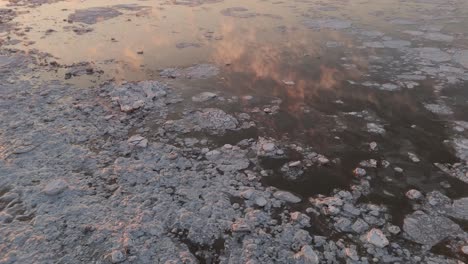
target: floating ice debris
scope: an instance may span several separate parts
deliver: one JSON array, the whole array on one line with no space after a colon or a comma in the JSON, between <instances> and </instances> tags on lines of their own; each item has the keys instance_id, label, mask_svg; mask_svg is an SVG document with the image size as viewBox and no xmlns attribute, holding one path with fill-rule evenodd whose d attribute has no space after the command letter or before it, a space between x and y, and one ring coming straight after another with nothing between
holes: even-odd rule
<instances>
[{"instance_id":1,"label":"floating ice debris","mask_svg":"<svg viewBox=\"0 0 468 264\"><path fill-rule=\"evenodd\" d=\"M0 55L0 73L3 71L8 71L9 68L23 67L24 66L28 63L28 61L25 56L20 55L16 55L6 56Z\"/></svg>"},{"instance_id":2,"label":"floating ice debris","mask_svg":"<svg viewBox=\"0 0 468 264\"><path fill-rule=\"evenodd\" d=\"M454 122L456 126L455 125L454 129L459 132L464 132L462 131L468 130L468 122L464 121L456 121Z\"/></svg>"},{"instance_id":3,"label":"floating ice debris","mask_svg":"<svg viewBox=\"0 0 468 264\"><path fill-rule=\"evenodd\" d=\"M66 67L63 62L78 57L84 50L68 51L50 50L57 58L37 53L43 45L32 46L27 53L10 47L21 42L27 45L35 36L34 20L30 24L21 17L12 21L5 32L5 11L0 8L0 99L3 111L1 115L0 170L0 226L0 243L5 250L4 262L57 262L75 259L88 263L140 263L153 262L196 263L201 262L258 263L451 263L464 256L462 247L467 245L465 230L445 226L438 217L467 219L468 200L448 177L411 177L413 170L422 164L412 164L404 150L416 151L430 160L428 150L442 153L455 150L461 162L440 165L444 172L468 183L466 128L453 120L463 119L464 93L450 88L434 94L429 86L446 87L458 79L460 88L468 77L459 53L464 36L455 31L459 28L450 17L458 1L416 0L424 3L424 9L407 9L413 12L432 10L433 20L413 16L418 25L434 23L436 28L410 27L425 33L437 33L438 27L451 24L447 34L461 40L454 44L446 41L433 46L451 58L444 63L420 55L420 51L388 36L408 26L380 27L390 34L363 31L371 26L350 8L340 19L356 22L345 36L339 32L307 33L321 37L285 43L279 38L257 50L258 42L275 30L279 24L247 23L246 19L227 19L235 24L222 28L225 40L212 44L214 25L195 19L194 32L186 31L187 23L177 24L170 12L191 8L169 6L177 4L190 6L215 2L219 0L169 0L162 6L146 0L157 9L159 19L155 28L130 11L138 8L132 5L112 7L125 14L125 18L108 20L93 28L97 36L115 48L128 47L129 54L118 54L107 60L101 60L110 50L96 57L96 65L112 75L117 66L125 72L115 75L118 81L136 77L153 78L153 71L140 61L154 56L157 65L178 65L187 59L208 60L227 66L225 78L198 81L166 80L174 89L147 89L140 83L107 84L95 74L81 78L94 84L91 89L80 89L61 80L48 82L40 72L78 74L77 68ZM311 6L306 1L284 2L244 1L249 10L233 12L247 17L259 10L269 10L271 4L284 8L285 17L291 7L301 21L307 16L324 20L341 13L339 1L325 1ZM171 54L158 54L157 46L136 43L112 28L133 28L145 41L149 38L143 32L162 34L171 41L199 41L214 51L209 58L190 48L177 52L176 56L193 55L171 61ZM162 71L170 78L210 78L220 73L216 65L196 66ZM407 199L400 190L438 188L449 180L453 188L445 190L458 197L455 201L420 194L416 200ZM194 95L194 101L211 100L221 85L227 97L216 101L223 109L199 109L200 103L186 102L174 105L180 98ZM452 107L457 116L435 116L421 106L421 101ZM58 176L74 186L55 195L46 195L44 188ZM302 39L304 26L288 18L283 39ZM402 199L410 205L403 233L394 223L400 222L401 213L393 210L395 203ZM8 3L16 10L29 10L29 4L49 2L60 9L59 0L19 0ZM40 41L46 43L60 37L62 24L46 15L43 29L54 28L57 32ZM331 71L320 67L320 84L333 84L333 90L314 96L318 65L332 67ZM300 98L283 79L312 85ZM215 19L221 17L219 5L196 8L196 17L210 12ZM429 41L416 34L401 34L418 47ZM423 88L395 93L374 91L369 89L402 89L415 87L419 83ZM353 178L350 163L368 171L368 175ZM276 117L264 114L277 112L279 102L269 102L273 96L285 99L282 110ZM392 129L386 137L367 133L367 122L372 130ZM395 14L387 4L375 19L383 19ZM429 247L442 241L446 245L443 257ZM381 50L364 50L358 42L374 42ZM74 22L63 33L79 39L70 29L90 25ZM272 83L270 76L286 89L266 93ZM259 52L274 60L244 61ZM296 192L310 199L297 205L301 198L292 193L281 194L278 190ZM430 222L414 216L412 210L423 210ZM419 142L439 141L444 136L444 145L425 146ZM258 33L258 26L265 31L252 40L249 26ZM411 6L411 1L400 1L394 10ZM62 249L69 254L63 260L55 251L46 249ZM379 205L369 204L380 191ZM367 80L373 81L367 90L360 83ZM328 159L314 150L336 155ZM287 76L288 69L294 69L299 75ZM331 41L344 41L338 49L326 49L339 45ZM450 40L439 33L429 37ZM438 168L422 165L432 174ZM278 45L291 51L285 53L276 49ZM257 127L243 131L256 120ZM132 74L133 70L143 73L146 77ZM44 8L31 10L36 16ZM305 59L303 46L311 56ZM296 56L307 60L287 60ZM196 91L200 85L210 90ZM409 129L412 123L419 124L414 130ZM397 120L403 111L405 121ZM144 51L145 56L136 56L138 51ZM335 23L330 29L343 28ZM319 10L337 10L325 14ZM30 59L19 59L22 53Z\"/></svg>"},{"instance_id":4,"label":"floating ice debris","mask_svg":"<svg viewBox=\"0 0 468 264\"><path fill-rule=\"evenodd\" d=\"M373 133L380 134L384 134L386 132L383 126L379 124L373 123L369 123L368 122L367 127L368 132Z\"/></svg>"},{"instance_id":5,"label":"floating ice debris","mask_svg":"<svg viewBox=\"0 0 468 264\"><path fill-rule=\"evenodd\" d=\"M412 89L416 87L419 86L419 83L411 81L407 81L409 82L404 82L404 85L407 87L405 88Z\"/></svg>"},{"instance_id":6,"label":"floating ice debris","mask_svg":"<svg viewBox=\"0 0 468 264\"><path fill-rule=\"evenodd\" d=\"M88 24L94 24L98 22L104 21L118 16L122 14L122 13L114 8L110 7L93 7L91 8L85 9L81 9L77 10L68 17L69 20L74 22L78 22Z\"/></svg>"},{"instance_id":7,"label":"floating ice debris","mask_svg":"<svg viewBox=\"0 0 468 264\"><path fill-rule=\"evenodd\" d=\"M43 190L46 195L52 196L60 194L62 192L68 188L68 184L65 180L61 179L57 179L48 183Z\"/></svg>"},{"instance_id":8,"label":"floating ice debris","mask_svg":"<svg viewBox=\"0 0 468 264\"><path fill-rule=\"evenodd\" d=\"M386 83L382 85L381 86L381 90L392 91L398 90L399 88L399 86L395 84L390 83Z\"/></svg>"},{"instance_id":9,"label":"floating ice debris","mask_svg":"<svg viewBox=\"0 0 468 264\"><path fill-rule=\"evenodd\" d=\"M342 42L331 41L327 41L326 44L327 47L329 48L333 48L340 47L344 45Z\"/></svg>"},{"instance_id":10,"label":"floating ice debris","mask_svg":"<svg viewBox=\"0 0 468 264\"><path fill-rule=\"evenodd\" d=\"M322 29L328 29L337 30L350 28L352 25L352 23L348 21L344 20L336 19L308 19L303 21L303 25L308 28L313 29L319 30Z\"/></svg>"},{"instance_id":11,"label":"floating ice debris","mask_svg":"<svg viewBox=\"0 0 468 264\"><path fill-rule=\"evenodd\" d=\"M366 236L366 240L367 242L376 246L380 248L382 248L388 245L389 243L388 239L387 238L380 229L374 228L368 232Z\"/></svg>"},{"instance_id":12,"label":"floating ice debris","mask_svg":"<svg viewBox=\"0 0 468 264\"><path fill-rule=\"evenodd\" d=\"M304 245L303 247L302 245L301 251L297 253L294 256L295 261L296 259L296 263L313 264L319 264L320 262L320 260L316 252L308 245Z\"/></svg>"},{"instance_id":13,"label":"floating ice debris","mask_svg":"<svg viewBox=\"0 0 468 264\"><path fill-rule=\"evenodd\" d=\"M216 65L210 64L198 64L193 66L185 68L168 68L161 71L160 74L161 76L169 78L179 78L179 77L191 79L201 79L210 78L215 76L219 74L219 69Z\"/></svg>"},{"instance_id":14,"label":"floating ice debris","mask_svg":"<svg viewBox=\"0 0 468 264\"><path fill-rule=\"evenodd\" d=\"M301 161L293 161L295 162L291 162L287 165L290 167L297 167L301 165Z\"/></svg>"},{"instance_id":15,"label":"floating ice debris","mask_svg":"<svg viewBox=\"0 0 468 264\"><path fill-rule=\"evenodd\" d=\"M376 41L374 42L365 42L362 44L366 47L371 48L385 48L385 46L382 42L378 42Z\"/></svg>"},{"instance_id":16,"label":"floating ice debris","mask_svg":"<svg viewBox=\"0 0 468 264\"><path fill-rule=\"evenodd\" d=\"M293 81L283 80L283 83L286 85L290 86L295 85L295 82Z\"/></svg>"},{"instance_id":17,"label":"floating ice debris","mask_svg":"<svg viewBox=\"0 0 468 264\"><path fill-rule=\"evenodd\" d=\"M360 34L364 36L373 38L382 37L385 35L384 33L379 31L372 30L370 31L361 31Z\"/></svg>"},{"instance_id":18,"label":"floating ice debris","mask_svg":"<svg viewBox=\"0 0 468 264\"><path fill-rule=\"evenodd\" d=\"M272 143L267 143L263 145L262 144L262 149L267 152L270 152L276 149L275 145Z\"/></svg>"},{"instance_id":19,"label":"floating ice debris","mask_svg":"<svg viewBox=\"0 0 468 264\"><path fill-rule=\"evenodd\" d=\"M65 79L69 79L73 77L84 75L89 75L94 73L95 71L95 67L94 63L86 62L78 62L80 63L75 63L71 65L67 66L68 70L65 74Z\"/></svg>"},{"instance_id":20,"label":"floating ice debris","mask_svg":"<svg viewBox=\"0 0 468 264\"><path fill-rule=\"evenodd\" d=\"M220 109L212 108L206 108L201 110L191 112L186 114L183 119L167 122L165 123L164 127L167 132L183 133L203 131L210 134L223 134L227 130L232 130L236 129L239 124L238 120L233 116L228 114Z\"/></svg>"},{"instance_id":21,"label":"floating ice debris","mask_svg":"<svg viewBox=\"0 0 468 264\"><path fill-rule=\"evenodd\" d=\"M395 76L399 79L405 80L418 81L426 80L426 76L422 75L412 74L403 74Z\"/></svg>"},{"instance_id":22,"label":"floating ice debris","mask_svg":"<svg viewBox=\"0 0 468 264\"><path fill-rule=\"evenodd\" d=\"M457 219L466 220L468 220L468 197L464 197L453 201L453 202L450 208L449 206L448 213L449 215ZM446 183L449 185L451 184Z\"/></svg>"},{"instance_id":23,"label":"floating ice debris","mask_svg":"<svg viewBox=\"0 0 468 264\"><path fill-rule=\"evenodd\" d=\"M255 204L261 207L265 207L263 206L267 205L268 201L263 197L257 197L255 200Z\"/></svg>"},{"instance_id":24,"label":"floating ice debris","mask_svg":"<svg viewBox=\"0 0 468 264\"><path fill-rule=\"evenodd\" d=\"M192 101L197 102L204 102L214 98L218 95L217 94L209 92L203 92L199 94L192 97Z\"/></svg>"},{"instance_id":25,"label":"floating ice debris","mask_svg":"<svg viewBox=\"0 0 468 264\"><path fill-rule=\"evenodd\" d=\"M466 138L457 138L453 139L453 145L457 155L457 157L461 158L463 160L468 160L468 139ZM468 173L467 176L464 176L468 178Z\"/></svg>"},{"instance_id":26,"label":"floating ice debris","mask_svg":"<svg viewBox=\"0 0 468 264\"><path fill-rule=\"evenodd\" d=\"M416 22L411 20L403 19L395 19L388 21L392 24L399 25L411 25L416 24Z\"/></svg>"},{"instance_id":27,"label":"floating ice debris","mask_svg":"<svg viewBox=\"0 0 468 264\"><path fill-rule=\"evenodd\" d=\"M368 159L370 160L365 160L360 162L360 166L370 168L376 168L377 166L377 160L373 159Z\"/></svg>"},{"instance_id":28,"label":"floating ice debris","mask_svg":"<svg viewBox=\"0 0 468 264\"><path fill-rule=\"evenodd\" d=\"M330 161L329 159L324 156L320 154L317 156L317 160L320 165L325 165L329 163Z\"/></svg>"},{"instance_id":29,"label":"floating ice debris","mask_svg":"<svg viewBox=\"0 0 468 264\"><path fill-rule=\"evenodd\" d=\"M174 0L170 2L176 5L196 6L202 5L208 3L214 3L221 2L224 0Z\"/></svg>"},{"instance_id":30,"label":"floating ice debris","mask_svg":"<svg viewBox=\"0 0 468 264\"><path fill-rule=\"evenodd\" d=\"M419 163L420 161L420 160L417 156L416 154L409 152L408 151L408 156L410 159L412 161L416 163Z\"/></svg>"},{"instance_id":31,"label":"floating ice debris","mask_svg":"<svg viewBox=\"0 0 468 264\"><path fill-rule=\"evenodd\" d=\"M466 255L468 255L468 246L463 246L461 249L462 252Z\"/></svg>"},{"instance_id":32,"label":"floating ice debris","mask_svg":"<svg viewBox=\"0 0 468 264\"><path fill-rule=\"evenodd\" d=\"M389 167L391 163L390 162L386 160L382 160L381 163L382 167L385 168Z\"/></svg>"},{"instance_id":33,"label":"floating ice debris","mask_svg":"<svg viewBox=\"0 0 468 264\"><path fill-rule=\"evenodd\" d=\"M243 7L231 7L229 8L228 8L221 10L221 14L228 16L240 18L248 18L255 17L256 15L256 13L248 12L248 9Z\"/></svg>"},{"instance_id":34,"label":"floating ice debris","mask_svg":"<svg viewBox=\"0 0 468 264\"><path fill-rule=\"evenodd\" d=\"M408 34L414 36L421 36L425 34L424 32L420 31L409 30L406 30L402 31L403 33Z\"/></svg>"},{"instance_id":35,"label":"floating ice debris","mask_svg":"<svg viewBox=\"0 0 468 264\"><path fill-rule=\"evenodd\" d=\"M415 50L419 52L419 56L423 59L429 60L435 62L441 62L450 61L452 58L452 56L446 52L443 51L437 48L427 47L423 47L425 48L416 48Z\"/></svg>"},{"instance_id":36,"label":"floating ice debris","mask_svg":"<svg viewBox=\"0 0 468 264\"><path fill-rule=\"evenodd\" d=\"M167 87L163 84L159 82L155 81L143 81L136 83L130 83L119 85L112 84L110 86L112 99L117 102L120 106L121 111L126 112L131 112L137 109L145 107L151 107L157 105L157 99L167 96Z\"/></svg>"},{"instance_id":37,"label":"floating ice debris","mask_svg":"<svg viewBox=\"0 0 468 264\"><path fill-rule=\"evenodd\" d=\"M356 168L353 172L354 175L358 177L362 177L366 175L366 170L361 168Z\"/></svg>"},{"instance_id":38,"label":"floating ice debris","mask_svg":"<svg viewBox=\"0 0 468 264\"><path fill-rule=\"evenodd\" d=\"M126 260L126 255L120 250L113 250L111 253L111 262L114 263L120 263Z\"/></svg>"},{"instance_id":39,"label":"floating ice debris","mask_svg":"<svg viewBox=\"0 0 468 264\"><path fill-rule=\"evenodd\" d=\"M429 215L421 211L417 211L412 214L405 217L403 227L404 232L406 233L411 240L417 243L427 245L431 247L438 243L447 237L453 235L455 235L462 231L460 227L455 223L451 220L443 216Z\"/></svg>"},{"instance_id":40,"label":"floating ice debris","mask_svg":"<svg viewBox=\"0 0 468 264\"><path fill-rule=\"evenodd\" d=\"M376 82L366 81L367 82L363 82L362 85L368 87L376 87L380 85L380 84Z\"/></svg>"},{"instance_id":41,"label":"floating ice debris","mask_svg":"<svg viewBox=\"0 0 468 264\"><path fill-rule=\"evenodd\" d=\"M421 192L417 190L413 189L410 190L406 192L406 197L412 200L414 200L422 198L423 196Z\"/></svg>"},{"instance_id":42,"label":"floating ice debris","mask_svg":"<svg viewBox=\"0 0 468 264\"><path fill-rule=\"evenodd\" d=\"M426 33L422 35L425 39L436 41L447 42L451 42L455 39L453 38L455 37L448 35L436 32L429 32L431 33Z\"/></svg>"},{"instance_id":43,"label":"floating ice debris","mask_svg":"<svg viewBox=\"0 0 468 264\"><path fill-rule=\"evenodd\" d=\"M462 51L456 52L454 56L455 61L464 67L468 69L468 50L464 50Z\"/></svg>"},{"instance_id":44,"label":"floating ice debris","mask_svg":"<svg viewBox=\"0 0 468 264\"><path fill-rule=\"evenodd\" d=\"M411 42L403 40L389 40L387 41L383 41L383 45L387 48L399 49L410 46L411 44Z\"/></svg>"},{"instance_id":45,"label":"floating ice debris","mask_svg":"<svg viewBox=\"0 0 468 264\"><path fill-rule=\"evenodd\" d=\"M441 31L444 27L444 25L438 24L432 24L432 25L424 23L420 27L419 26L420 30L431 32L437 32Z\"/></svg>"},{"instance_id":46,"label":"floating ice debris","mask_svg":"<svg viewBox=\"0 0 468 264\"><path fill-rule=\"evenodd\" d=\"M450 115L454 113L453 112L448 106L437 104L424 104L424 107L428 110L436 114L446 115Z\"/></svg>"},{"instance_id":47,"label":"floating ice debris","mask_svg":"<svg viewBox=\"0 0 468 264\"><path fill-rule=\"evenodd\" d=\"M197 48L201 47L201 44L197 43L181 42L179 43L177 43L176 46L178 49L192 48L190 47Z\"/></svg>"},{"instance_id":48,"label":"floating ice debris","mask_svg":"<svg viewBox=\"0 0 468 264\"><path fill-rule=\"evenodd\" d=\"M277 199L282 200L286 202L293 203L297 203L301 202L301 198L300 198L289 192L285 191L277 191L272 195Z\"/></svg>"},{"instance_id":49,"label":"floating ice debris","mask_svg":"<svg viewBox=\"0 0 468 264\"><path fill-rule=\"evenodd\" d=\"M129 145L137 147L146 148L148 144L148 140L140 135L135 135L131 137L127 140L127 141Z\"/></svg>"},{"instance_id":50,"label":"floating ice debris","mask_svg":"<svg viewBox=\"0 0 468 264\"><path fill-rule=\"evenodd\" d=\"M303 175L304 171L300 165L300 162L299 164L295 166L291 166L290 164L284 164L281 168L281 172L284 178L290 180L297 180Z\"/></svg>"},{"instance_id":51,"label":"floating ice debris","mask_svg":"<svg viewBox=\"0 0 468 264\"><path fill-rule=\"evenodd\" d=\"M440 65L439 67L440 71L448 73L463 74L464 74L465 71L461 68L455 67L444 65ZM455 54L454 58L456 59L458 58L457 54Z\"/></svg>"},{"instance_id":52,"label":"floating ice debris","mask_svg":"<svg viewBox=\"0 0 468 264\"><path fill-rule=\"evenodd\" d=\"M66 26L62 29L66 30L70 30L77 34L78 35L82 35L93 31L94 30L93 28L82 25L75 25L71 26Z\"/></svg>"}]
</instances>

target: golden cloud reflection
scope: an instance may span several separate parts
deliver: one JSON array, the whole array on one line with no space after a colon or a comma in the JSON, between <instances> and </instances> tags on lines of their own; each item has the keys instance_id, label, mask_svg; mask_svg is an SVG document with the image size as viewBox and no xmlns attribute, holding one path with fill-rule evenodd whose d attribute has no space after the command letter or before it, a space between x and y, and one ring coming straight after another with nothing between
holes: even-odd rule
<instances>
[{"instance_id":1,"label":"golden cloud reflection","mask_svg":"<svg viewBox=\"0 0 468 264\"><path fill-rule=\"evenodd\" d=\"M182 67L201 62L215 63L221 66L228 64L223 82L224 88L239 94L263 94L281 98L285 102L282 107L292 113L301 113L305 105L311 105L331 94L336 98L349 98L373 104L379 104L378 94L370 92L351 92L343 86L346 80L359 79L367 73L369 55L373 50L361 50L356 48L355 37L342 31L329 31L317 32L302 28L300 22L301 16L283 5L241 1L238 5L273 16L260 16L244 19L223 16L220 11L232 5L227 1L217 4L195 7L191 7L155 2L145 2L144 6L151 6L140 11L120 10L123 15L89 26L94 30L83 36L79 36L60 25L51 24L51 21L61 21L79 9L130 3L123 0L116 0L111 3L107 0L85 1L74 0L61 2L45 7L38 7L32 15L24 16L20 22L33 25L35 30L24 33L30 38L36 40L35 48L49 52L60 59L63 64L71 64L78 61L89 60L103 66L106 76L101 79L113 79L117 81L150 79L158 75L157 70L166 67ZM176 44L181 42L194 43L201 45L196 48L177 49ZM58 32L41 39L43 32L50 28ZM327 40L339 43L338 47L327 48ZM296 10L305 10L311 7L305 3ZM407 100L403 97L398 100L405 104ZM45 13L52 19L43 19ZM280 15L282 19L270 19ZM63 43L64 35L68 41ZM144 50L144 54L137 53Z\"/></svg>"},{"instance_id":2,"label":"golden cloud reflection","mask_svg":"<svg viewBox=\"0 0 468 264\"><path fill-rule=\"evenodd\" d=\"M352 39L336 32L325 35L325 33L297 31L292 30L285 33L262 31L255 27L243 28L238 27L229 20L221 25L220 29L224 38L214 45L214 51L211 58L217 64L221 65L228 64L227 75L242 74L250 79L239 86L238 79L227 79L227 86L242 90L246 93L257 93L258 83L263 80L270 80L272 85L266 89L273 96L284 98L289 102L287 106L289 111L294 112L300 110L307 100L313 97L319 96L321 91L332 91L340 94L338 88L343 80L363 75L360 69L367 69L367 61L357 54L352 54L351 59L348 64L356 63L356 67L346 69L340 65L340 57L336 54L328 54L323 39L331 39L341 43L345 46L352 45Z\"/></svg>"}]
</instances>

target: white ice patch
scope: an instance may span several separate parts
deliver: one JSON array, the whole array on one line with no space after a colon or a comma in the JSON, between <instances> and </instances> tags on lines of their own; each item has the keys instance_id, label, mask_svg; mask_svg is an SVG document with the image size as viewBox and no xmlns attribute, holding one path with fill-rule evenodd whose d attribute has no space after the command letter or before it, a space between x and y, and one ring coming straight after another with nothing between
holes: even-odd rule
<instances>
[{"instance_id":1,"label":"white ice patch","mask_svg":"<svg viewBox=\"0 0 468 264\"><path fill-rule=\"evenodd\" d=\"M314 29L318 30L323 29L328 29L337 30L350 28L352 25L352 23L348 21L344 20L336 19L309 19L302 22L304 26L310 29Z\"/></svg>"},{"instance_id":2,"label":"white ice patch","mask_svg":"<svg viewBox=\"0 0 468 264\"><path fill-rule=\"evenodd\" d=\"M448 106L437 104L424 104L425 108L430 111L436 114L446 115L450 115L454 113L453 112Z\"/></svg>"}]
</instances>

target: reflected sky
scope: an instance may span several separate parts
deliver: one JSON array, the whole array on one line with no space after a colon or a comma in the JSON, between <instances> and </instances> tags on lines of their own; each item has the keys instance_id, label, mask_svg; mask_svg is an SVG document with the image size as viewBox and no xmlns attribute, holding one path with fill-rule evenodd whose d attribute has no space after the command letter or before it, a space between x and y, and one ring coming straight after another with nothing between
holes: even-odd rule
<instances>
[{"instance_id":1,"label":"reflected sky","mask_svg":"<svg viewBox=\"0 0 468 264\"><path fill-rule=\"evenodd\" d=\"M226 97L252 95L257 101L240 100L236 110L251 113L253 119L272 135L297 139L332 157L343 157L343 175L352 170L361 159L369 158L367 142L378 141L390 158L398 156L395 162L410 149L414 149L429 162L414 169L414 178L425 177L420 171L431 171L432 162L452 162L455 158L442 141L447 137L446 124L427 111L421 103L434 101L436 97L433 91L434 80L420 81L418 89L404 89L395 93L362 86L363 81L392 82L391 77L399 74L392 65L396 62L406 62L398 50L363 46L363 42L404 39L412 42L413 47L423 46L445 48L468 49L468 2L455 0L446 2L426 0L404 1L400 0L270 1L233 0L219 1L192 1L204 4L184 5L189 0L147 1L125 0L75 0L57 2L34 7L14 7L19 14L15 20L17 27L10 35L12 40L18 39L23 41L8 47L29 51L37 50L48 53L55 58L48 58L48 62L56 61L63 66L81 62L91 62L104 72L100 75L82 76L65 81L85 87L95 87L110 79L119 82L160 78L159 70L170 67L184 67L200 63L213 63L222 69L219 76L206 80L189 80L184 84L192 90L190 96L201 91L214 91ZM70 20L75 12L98 7L107 7L122 14L114 17L95 17L96 23L82 23ZM332 19L352 23L352 27L336 30L324 28L318 30L305 27L304 21L323 22ZM410 35L431 31L456 37L453 42L434 42ZM377 122L387 129L386 135L368 133L366 127L368 122ZM262 108L271 106L272 99L282 100L278 115L265 115ZM62 80L67 68L59 68L56 72L38 73L43 78ZM368 119L347 114L368 111ZM174 83L180 80L163 80ZM226 107L222 101L218 107Z\"/></svg>"},{"instance_id":2,"label":"reflected sky","mask_svg":"<svg viewBox=\"0 0 468 264\"><path fill-rule=\"evenodd\" d=\"M20 45L20 49L37 49L49 53L58 58L61 63L70 64L82 61L103 62L107 60L116 60L126 65L114 70L116 78L138 79L147 73L161 68L173 66L184 66L201 62L212 62L220 64L231 63L234 70L252 71L258 78L267 75L275 79L293 79L292 73L278 72L280 64L286 63L279 56L285 51L294 55L291 60L303 56L324 56L326 51L325 42L330 41L338 41L348 48L353 47L353 36L341 31L315 32L304 28L302 21L308 18L321 18L336 17L349 20L363 28L379 29L387 33L395 32L396 26L387 22L398 11L398 17L411 19L417 9L419 17L425 16L424 3L408 3L395 0L380 1L376 3L372 1L300 1L290 2L268 1L223 1L195 6L173 4L184 1L118 1L100 0L91 1L73 0L44 5L30 9L16 19L23 29L24 36L19 35L14 37L34 41L34 44L24 47ZM122 15L90 25L76 22L68 23L69 15L77 10L98 7L125 5L132 4L148 7L140 9L124 8L116 8ZM223 10L240 7L246 10L229 13L235 17L223 15ZM93 29L88 33L78 35L72 30L79 28ZM234 63L251 54L248 64L242 65ZM356 54L352 61L364 63L366 59ZM188 44L197 44L180 49L177 44ZM53 30L50 34L46 34L47 30Z\"/></svg>"},{"instance_id":3,"label":"reflected sky","mask_svg":"<svg viewBox=\"0 0 468 264\"><path fill-rule=\"evenodd\" d=\"M401 1L397 0L373 1L296 1L292 2L270 1L207 1L203 4L183 5L191 1L158 1L99 0L89 1L61 1L32 8L18 8L19 12L25 11L14 20L20 25L15 37L35 42L25 47L22 43L13 46L27 51L35 49L52 54L62 66L85 61L92 61L105 72L100 80L84 83L93 86L105 80L128 81L158 78L159 70L169 67L182 67L200 63L212 63L221 67L222 73L215 81L201 82L200 87L228 91L234 95L246 95L278 97L284 101L282 107L297 119L308 119L303 110L310 104L330 114L335 114L337 108L329 103L338 100L348 100L382 109L390 101L402 108L417 111L414 96L409 93L386 94L383 101L380 92L367 89L349 88L349 81L358 81L377 74L370 72L369 61L372 56L385 56L397 60L398 56L395 50L382 52L379 48L362 48L363 40L374 34L396 39L403 36L403 30L420 30L419 24L436 27L431 11L438 7L438 19L449 25L443 32L463 34L465 29L460 28L468 9L459 11L461 18L444 17L445 12L453 12L453 5L435 4L425 1ZM98 7L107 7L122 13L115 17L96 17L96 23L89 24L71 21L75 12ZM342 30L312 30L304 26L303 22L308 19L324 20L337 19L353 22L353 27ZM61 79L64 73L59 70L57 74L51 73L49 77ZM463 37L449 45L464 46ZM89 29L88 33L76 34L77 29ZM456 5L468 7L468 3L458 1ZM204 1L192 1L199 4Z\"/></svg>"},{"instance_id":4,"label":"reflected sky","mask_svg":"<svg viewBox=\"0 0 468 264\"><path fill-rule=\"evenodd\" d=\"M207 1L203 4L183 5L189 1L67 0L31 8L15 7L20 14L15 20L20 26L10 37L33 42L26 46L22 42L11 47L27 50L37 50L51 54L62 66L85 61L93 62L105 72L102 80L130 81L156 78L160 69L178 66L182 67L200 63L214 63L222 68L223 76L218 80L225 89L234 91L238 94L258 94L265 93L283 98L292 103L287 106L291 112L300 110L306 100L318 97L321 93L333 91L337 98L348 92L340 88L346 80L358 80L369 75L369 57L382 55L374 48L363 48L359 33L367 30L398 39L404 29L418 29L411 23L431 18L431 11L438 7L440 20L444 20L445 8L452 13L453 5L433 4L429 1L408 1L393 0L377 1L303 1L284 2L278 1ZM97 17L94 25L69 20L76 11L97 7L109 7L123 14L113 18ZM311 30L303 26L304 20L337 18L352 22L355 27L343 30ZM466 10L460 9L460 17L452 18L453 22L443 30L463 34L467 29L461 28L468 3L456 1L459 7L467 6ZM373 93L361 94L368 101L376 103ZM466 44L461 37L452 45L462 47ZM48 77L61 79L63 71ZM91 31L81 34L75 32L83 29ZM295 85L284 85L292 80ZM399 19L399 23L392 23L394 19ZM204 1L191 1L198 4Z\"/></svg>"}]
</instances>

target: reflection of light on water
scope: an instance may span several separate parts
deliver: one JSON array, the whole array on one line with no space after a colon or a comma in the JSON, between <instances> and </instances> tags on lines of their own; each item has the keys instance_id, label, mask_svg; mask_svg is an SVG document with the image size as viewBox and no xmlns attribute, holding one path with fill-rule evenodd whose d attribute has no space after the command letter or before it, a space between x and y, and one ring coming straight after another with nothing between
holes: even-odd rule
<instances>
[{"instance_id":1,"label":"reflection of light on water","mask_svg":"<svg viewBox=\"0 0 468 264\"><path fill-rule=\"evenodd\" d=\"M320 67L320 76L319 87L322 89L326 89L328 90L333 88L336 87L337 83L336 75L338 74L338 70L336 68L332 68L322 65Z\"/></svg>"},{"instance_id":2,"label":"reflection of light on water","mask_svg":"<svg viewBox=\"0 0 468 264\"><path fill-rule=\"evenodd\" d=\"M216 64L221 65L227 63L231 63L239 60L245 53L245 46L246 39L249 35L253 34L248 32L244 34L244 38L239 39L239 38L233 36L234 34L235 26L231 19L229 22L223 23L220 28L221 34L225 37L214 45L214 49L212 59ZM253 30L252 28L248 30Z\"/></svg>"},{"instance_id":3,"label":"reflection of light on water","mask_svg":"<svg viewBox=\"0 0 468 264\"><path fill-rule=\"evenodd\" d=\"M237 4L255 12L276 15L281 14L283 20L273 20L267 17L258 17L243 19L222 16L220 11L233 5L228 1L195 7L190 7L155 1L146 2L122 0L102 0L90 1L72 0L45 5L30 10L32 14L20 16L18 21L28 27L28 21L34 29L24 34L30 39L38 42L29 48L47 51L69 64L79 61L90 60L105 68L105 74L118 80L134 80L154 77L147 73L157 74L157 69L176 66L187 66L194 63L211 62L222 66L229 62L230 67L225 67L227 75L241 73L249 76L250 80L238 85L238 79L226 78L227 88L242 90L248 93L257 90L259 81L272 80L271 95L283 98L287 96L289 109L300 109L305 100L319 96L322 91L333 93L337 96L366 97L366 101L378 103L374 94L350 94L338 88L345 79L359 79L367 70L367 57L372 50L361 51L355 48L354 37L338 31L314 32L303 28L300 24L303 10L314 10L314 5L323 6L336 4L314 1L293 3L294 8L286 7L292 5L274 4L262 1L248 1L240 0ZM93 32L78 36L71 32L61 30L63 26L52 23L66 18L77 9L132 3L153 8L141 14L123 11L124 15L92 25ZM387 4L376 3L358 4L354 1L348 1L339 8L341 12L356 14L356 20L369 18L370 9L391 9L390 0ZM177 42L191 42L200 43L203 47L180 49L174 47ZM326 40L339 42L342 47L330 50L325 45ZM340 61L336 50L346 50L346 61ZM207 39L204 34L209 30L215 36L222 36L222 39ZM50 28L58 31L42 39L44 31ZM340 63L355 64L355 68L342 68ZM115 62L107 64L98 62L111 59ZM295 85L285 85L282 81L293 81ZM313 62L301 66L304 61ZM136 54L141 50L145 54Z\"/></svg>"},{"instance_id":4,"label":"reflection of light on water","mask_svg":"<svg viewBox=\"0 0 468 264\"><path fill-rule=\"evenodd\" d=\"M367 61L362 54L353 53L348 63L355 63L357 67L350 69L339 68L340 61L338 56L331 61L327 59L323 61L319 58L329 52L324 45L324 39L331 39L341 43L345 46L353 46L352 39L341 33L333 32L328 35L306 31L296 31L288 32L283 35L273 32L264 31L251 27L238 27L231 21L227 21L220 26L224 39L213 45L212 60L217 64L222 65L228 62L230 67L226 67L227 75L238 74L248 75L248 81L239 86L238 80L234 79L226 85L235 89L243 89L246 93L255 92L258 81L271 80L275 83L269 88L272 96L276 96L285 99L287 103L288 113L300 113L309 98L318 96L321 91L333 92L337 94L342 93L338 88L346 76L357 77L362 76L362 72L358 68L367 69ZM312 62L302 66L303 62Z\"/></svg>"},{"instance_id":5,"label":"reflection of light on water","mask_svg":"<svg viewBox=\"0 0 468 264\"><path fill-rule=\"evenodd\" d=\"M135 53L135 51L130 49L131 48L126 47L123 51L123 55L125 60L134 70L140 68L140 67L143 63L143 57Z\"/></svg>"}]
</instances>

